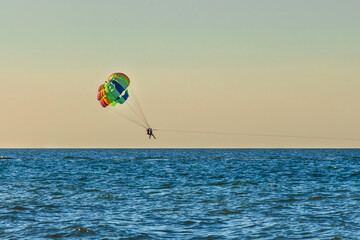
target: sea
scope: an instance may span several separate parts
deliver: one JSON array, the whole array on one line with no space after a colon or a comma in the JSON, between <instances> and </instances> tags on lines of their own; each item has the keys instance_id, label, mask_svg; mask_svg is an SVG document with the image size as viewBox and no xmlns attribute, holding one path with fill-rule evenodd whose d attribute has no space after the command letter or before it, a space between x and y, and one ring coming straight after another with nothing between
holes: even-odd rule
<instances>
[{"instance_id":1,"label":"sea","mask_svg":"<svg viewBox=\"0 0 360 240\"><path fill-rule=\"evenodd\" d=\"M267 240L284 239L322 239L339 240L360 239L360 149L0 149L0 239L263 239Z\"/></svg>"}]
</instances>

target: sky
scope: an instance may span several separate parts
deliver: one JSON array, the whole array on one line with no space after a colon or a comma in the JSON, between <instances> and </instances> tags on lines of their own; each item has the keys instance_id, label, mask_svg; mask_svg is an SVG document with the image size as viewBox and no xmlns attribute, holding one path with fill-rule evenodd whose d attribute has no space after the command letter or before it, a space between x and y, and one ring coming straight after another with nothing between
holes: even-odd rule
<instances>
[{"instance_id":1,"label":"sky","mask_svg":"<svg viewBox=\"0 0 360 240\"><path fill-rule=\"evenodd\" d=\"M360 99L360 0L335 0L195 0L106 0L102 1L88 0L0 0L0 148L220 148L315 148L360 147L360 141L336 139L286 138L276 137L182 132L189 131L254 134L259 135L280 135L360 139L360 112L358 106ZM148 140L144 129L111 111L102 108L96 98L98 88L113 72L123 72L130 77L132 87L151 126L155 129L156 140ZM127 111L123 106L116 106L116 111ZM170 132L164 130L175 130L181 132Z\"/></svg>"}]
</instances>

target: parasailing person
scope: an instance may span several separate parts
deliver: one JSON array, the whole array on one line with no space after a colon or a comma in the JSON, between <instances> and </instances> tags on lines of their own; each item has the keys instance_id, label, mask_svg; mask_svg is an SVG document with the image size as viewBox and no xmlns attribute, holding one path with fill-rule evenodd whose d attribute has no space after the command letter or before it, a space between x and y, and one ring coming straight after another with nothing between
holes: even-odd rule
<instances>
[{"instance_id":1,"label":"parasailing person","mask_svg":"<svg viewBox=\"0 0 360 240\"><path fill-rule=\"evenodd\" d=\"M146 130L147 134L148 136L149 134L149 139L150 139L152 135L155 140L157 138L154 136L152 128L149 128Z\"/></svg>"}]
</instances>

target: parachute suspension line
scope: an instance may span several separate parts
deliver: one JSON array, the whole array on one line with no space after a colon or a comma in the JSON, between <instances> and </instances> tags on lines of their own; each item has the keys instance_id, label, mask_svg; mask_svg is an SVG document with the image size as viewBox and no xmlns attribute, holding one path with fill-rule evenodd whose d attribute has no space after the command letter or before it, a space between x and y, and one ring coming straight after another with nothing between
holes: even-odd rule
<instances>
[{"instance_id":1,"label":"parachute suspension line","mask_svg":"<svg viewBox=\"0 0 360 240\"><path fill-rule=\"evenodd\" d=\"M133 113L137 116L138 120L139 120L144 124L148 126L147 122L140 116L139 115L137 112L137 111L134 110L134 108L130 103L129 101L127 104Z\"/></svg>"},{"instance_id":2,"label":"parachute suspension line","mask_svg":"<svg viewBox=\"0 0 360 240\"><path fill-rule=\"evenodd\" d=\"M146 117L139 101L138 100L132 87L130 86L129 88L131 93L134 97L135 102L139 109L144 121L145 121L147 126L148 126L149 129L150 127L150 125Z\"/></svg>"},{"instance_id":3,"label":"parachute suspension line","mask_svg":"<svg viewBox=\"0 0 360 240\"><path fill-rule=\"evenodd\" d=\"M212 134L229 135L240 135L245 136L264 137L271 137L290 138L295 138L314 139L318 139L333 140L337 140L356 141L360 141L360 139L352 138L347 138L327 137L309 136L305 136L285 135L265 134L259 134L243 133L239 133L221 132L217 132L201 131L197 131L177 130L172 130L156 129L152 129L155 131L171 132L188 133Z\"/></svg>"},{"instance_id":4,"label":"parachute suspension line","mask_svg":"<svg viewBox=\"0 0 360 240\"><path fill-rule=\"evenodd\" d=\"M112 112L132 122L138 125L139 126L143 127L143 128L147 129L148 128L144 125L140 123L134 119L127 115L123 113L121 113L109 108L104 108L107 109Z\"/></svg>"}]
</instances>

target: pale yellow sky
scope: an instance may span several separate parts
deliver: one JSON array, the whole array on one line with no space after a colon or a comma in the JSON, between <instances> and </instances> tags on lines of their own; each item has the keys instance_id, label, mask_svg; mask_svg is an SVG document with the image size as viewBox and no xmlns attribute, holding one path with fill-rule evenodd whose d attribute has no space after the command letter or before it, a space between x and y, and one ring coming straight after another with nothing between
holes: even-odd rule
<instances>
[{"instance_id":1,"label":"pale yellow sky","mask_svg":"<svg viewBox=\"0 0 360 240\"><path fill-rule=\"evenodd\" d=\"M156 140L148 140L142 128L111 112L103 109L96 99L97 89L112 72L124 72L130 77L132 86L152 127L161 129L300 136L346 138L360 138L360 113L358 109L360 82L360 28L359 1L333 1L329 0L301 1L274 0L220 1L203 0L193 1L81 1L50 1L44 0L24 1L0 0L0 75L1 103L0 147L145 147L196 147L360 147L360 141L242 136L181 133L158 131Z\"/></svg>"}]
</instances>

